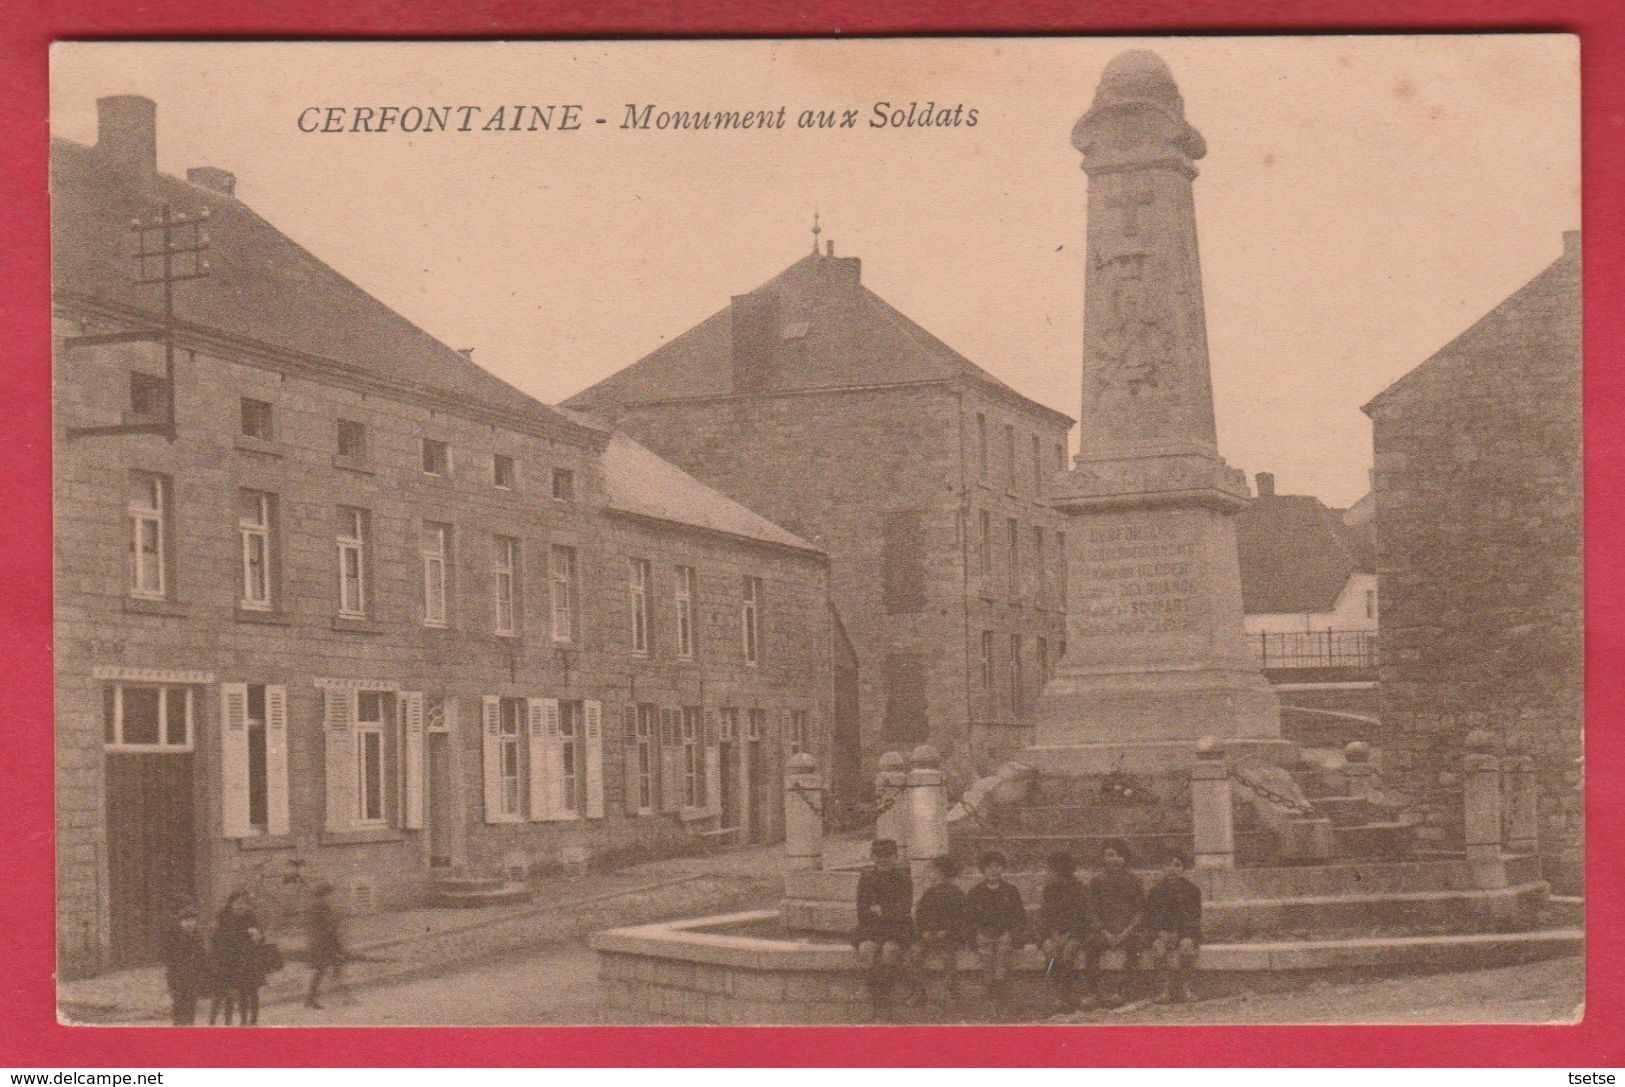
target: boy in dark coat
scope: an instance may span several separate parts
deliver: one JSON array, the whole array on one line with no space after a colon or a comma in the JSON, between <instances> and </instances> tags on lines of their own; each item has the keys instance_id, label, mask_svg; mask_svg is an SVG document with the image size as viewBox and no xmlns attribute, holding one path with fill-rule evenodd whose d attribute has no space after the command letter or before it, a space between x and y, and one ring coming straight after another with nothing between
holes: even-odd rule
<instances>
[{"instance_id":1,"label":"boy in dark coat","mask_svg":"<svg viewBox=\"0 0 1625 1087\"><path fill-rule=\"evenodd\" d=\"M1077 862L1067 853L1057 853L1049 857L1047 863L1049 874L1042 891L1039 921L1039 929L1046 961L1046 974L1059 1007L1070 1007L1075 1001L1075 980L1080 958L1097 935L1099 927L1088 892L1075 876Z\"/></svg>"},{"instance_id":2,"label":"boy in dark coat","mask_svg":"<svg viewBox=\"0 0 1625 1087\"><path fill-rule=\"evenodd\" d=\"M947 1005L957 993L957 964L959 950L968 944L970 936L965 893L953 882L961 868L953 857L945 855L933 859L927 868L931 882L915 906L914 922L918 940L916 951L922 994L924 989L924 976L928 970L943 973L942 1002Z\"/></svg>"},{"instance_id":3,"label":"boy in dark coat","mask_svg":"<svg viewBox=\"0 0 1625 1087\"><path fill-rule=\"evenodd\" d=\"M1105 953L1115 953L1121 958L1120 971L1126 977L1137 968L1146 943L1141 925L1144 905L1144 891L1139 879L1129 867L1126 846L1106 845L1103 855L1103 870L1089 883L1089 895L1100 926L1100 939L1093 943L1086 954L1085 969L1086 977L1095 984L1100 1001L1110 1007L1118 1006L1125 998L1123 987L1106 983L1099 968Z\"/></svg>"},{"instance_id":4,"label":"boy in dark coat","mask_svg":"<svg viewBox=\"0 0 1625 1087\"><path fill-rule=\"evenodd\" d=\"M1156 999L1158 1003L1181 1003L1188 999L1187 982L1188 972L1195 963L1200 948L1202 903L1200 888L1188 878L1189 861L1176 851L1167 857L1164 874L1147 894L1142 928L1152 937L1152 958L1161 975L1162 985Z\"/></svg>"},{"instance_id":5,"label":"boy in dark coat","mask_svg":"<svg viewBox=\"0 0 1625 1087\"><path fill-rule=\"evenodd\" d=\"M877 1014L883 1012L894 981L913 941L913 886L909 869L899 861L897 843L891 839L874 839L871 845L872 866L860 874L856 894L858 920L853 940L859 961L865 969L867 986Z\"/></svg>"},{"instance_id":6,"label":"boy in dark coat","mask_svg":"<svg viewBox=\"0 0 1625 1087\"><path fill-rule=\"evenodd\" d=\"M209 1018L210 1025L216 1024L218 1014L224 1010L224 1025L232 1025L235 1010L240 1020L247 1010L238 1008L238 988L236 982L253 953L250 948L249 930L259 925L245 892L236 890L230 894L217 919L212 939L211 954L213 982Z\"/></svg>"},{"instance_id":7,"label":"boy in dark coat","mask_svg":"<svg viewBox=\"0 0 1625 1087\"><path fill-rule=\"evenodd\" d=\"M307 940L307 957L313 971L305 1002L306 1006L319 1009L320 986L324 977L330 974L344 1001L349 1004L350 998L343 974L343 968L348 956L343 940L339 918L331 903L331 885L324 882L313 887L313 897L306 916Z\"/></svg>"},{"instance_id":8,"label":"boy in dark coat","mask_svg":"<svg viewBox=\"0 0 1625 1087\"><path fill-rule=\"evenodd\" d=\"M247 942L235 975L225 980L233 987L235 1001L239 1010L239 1019L242 1025L257 1025L261 990L269 976L283 967L283 957L277 945L267 940L262 930L256 924L247 930Z\"/></svg>"},{"instance_id":9,"label":"boy in dark coat","mask_svg":"<svg viewBox=\"0 0 1625 1087\"><path fill-rule=\"evenodd\" d=\"M983 879L966 894L966 907L971 927L975 934L989 997L996 1002L1001 1002L1005 994L1010 957L1024 939L1027 919L1019 891L1003 877L1008 859L999 851L988 851L981 857L978 866Z\"/></svg>"},{"instance_id":10,"label":"boy in dark coat","mask_svg":"<svg viewBox=\"0 0 1625 1087\"><path fill-rule=\"evenodd\" d=\"M161 949L161 960L165 969L166 985L171 998L173 1025L194 1026L198 1000L212 989L212 972L209 951L198 922L198 910L189 904L179 909L175 923L164 933Z\"/></svg>"}]
</instances>

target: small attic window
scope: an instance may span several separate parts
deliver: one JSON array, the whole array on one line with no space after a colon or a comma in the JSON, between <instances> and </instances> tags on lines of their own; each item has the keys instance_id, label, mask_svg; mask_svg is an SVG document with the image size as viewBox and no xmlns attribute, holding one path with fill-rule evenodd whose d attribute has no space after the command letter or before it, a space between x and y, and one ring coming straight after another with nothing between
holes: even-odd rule
<instances>
[{"instance_id":1,"label":"small attic window","mask_svg":"<svg viewBox=\"0 0 1625 1087\"><path fill-rule=\"evenodd\" d=\"M810 330L810 321L798 321L787 324L781 331L781 339L788 341L804 339Z\"/></svg>"}]
</instances>

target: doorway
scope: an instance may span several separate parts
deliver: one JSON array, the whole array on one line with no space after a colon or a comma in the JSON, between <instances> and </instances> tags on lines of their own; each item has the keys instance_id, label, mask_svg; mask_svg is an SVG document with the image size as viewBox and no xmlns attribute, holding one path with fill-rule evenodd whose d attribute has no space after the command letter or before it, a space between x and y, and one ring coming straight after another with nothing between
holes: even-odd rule
<instances>
[{"instance_id":1,"label":"doorway","mask_svg":"<svg viewBox=\"0 0 1625 1087\"><path fill-rule=\"evenodd\" d=\"M163 934L181 903L196 899L194 835L194 758L190 752L108 752L105 757L106 825L111 966L122 967L149 963L157 959Z\"/></svg>"}]
</instances>

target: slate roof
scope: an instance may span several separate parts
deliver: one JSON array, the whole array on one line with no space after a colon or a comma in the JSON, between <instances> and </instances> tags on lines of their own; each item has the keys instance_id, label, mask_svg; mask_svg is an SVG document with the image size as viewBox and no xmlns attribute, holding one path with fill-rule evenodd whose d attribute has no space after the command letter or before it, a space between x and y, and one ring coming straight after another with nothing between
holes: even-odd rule
<instances>
[{"instance_id":1,"label":"slate roof","mask_svg":"<svg viewBox=\"0 0 1625 1087\"><path fill-rule=\"evenodd\" d=\"M162 201L181 211L210 210L211 275L179 285L174 295L177 319L265 345L364 369L383 379L424 390L474 398L489 407L563 425L564 416L476 365L352 283L232 196L170 176L121 166L81 144L53 137L51 158L53 289L155 314L159 304L158 287L138 287L130 280L131 219L151 215Z\"/></svg>"},{"instance_id":2,"label":"slate roof","mask_svg":"<svg viewBox=\"0 0 1625 1087\"><path fill-rule=\"evenodd\" d=\"M803 257L749 294L776 297L778 306L766 391L779 392L896 384L964 378L1019 400L1069 426L1073 420L1026 398L931 334L862 284L860 260L813 253ZM648 401L710 398L732 394L733 307L726 307L634 363L564 402L571 407L601 409Z\"/></svg>"},{"instance_id":3,"label":"slate roof","mask_svg":"<svg viewBox=\"0 0 1625 1087\"><path fill-rule=\"evenodd\" d=\"M1376 571L1373 524L1346 525L1339 514L1313 496L1275 495L1257 497L1236 519L1244 612L1253 614L1329 612L1353 573Z\"/></svg>"},{"instance_id":4,"label":"slate roof","mask_svg":"<svg viewBox=\"0 0 1625 1087\"><path fill-rule=\"evenodd\" d=\"M625 435L617 432L599 458L609 509L817 553L819 549L690 476Z\"/></svg>"}]
</instances>

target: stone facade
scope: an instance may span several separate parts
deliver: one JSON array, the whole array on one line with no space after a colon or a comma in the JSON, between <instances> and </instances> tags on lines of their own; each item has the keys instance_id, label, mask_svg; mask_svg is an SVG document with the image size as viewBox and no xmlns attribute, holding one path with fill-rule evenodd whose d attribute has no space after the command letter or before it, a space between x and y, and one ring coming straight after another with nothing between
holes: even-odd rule
<instances>
[{"instance_id":1,"label":"stone facade","mask_svg":"<svg viewBox=\"0 0 1625 1087\"><path fill-rule=\"evenodd\" d=\"M870 327L883 303L858 285L855 260L814 253L745 299L779 298L776 320L811 343L802 355L771 354L777 377L766 386L737 372L730 359L745 348L725 335L697 345L689 343L721 317L743 325L742 302L670 345L684 354L675 363L660 352L622 373L634 378L653 361L684 374L721 375L683 397L681 376L660 383L669 395L613 377L567 402L597 412L684 469L830 553L832 597L858 661L858 720L837 723L831 776L845 798L865 798L878 754L929 742L938 746L952 775L962 784L1031 742L1031 709L1064 639L1064 565L1060 519L1045 503L1053 484L1064 472L1068 419L1028 401L959 359L952 374L938 369L899 380L908 363L892 354L859 376L839 369L857 367L874 340L908 321L891 309L884 328ZM918 330L940 352L952 353Z\"/></svg>"},{"instance_id":2,"label":"stone facade","mask_svg":"<svg viewBox=\"0 0 1625 1087\"><path fill-rule=\"evenodd\" d=\"M1374 424L1378 558L1383 590L1381 688L1386 760L1429 821L1428 834L1438 842L1459 843L1459 767L1465 736L1471 729L1489 729L1504 750L1534 755L1540 780L1540 844L1547 875L1559 888L1578 886L1582 856L1583 572L1581 424L1580 245L1577 232L1565 236L1563 256L1443 349L1364 407Z\"/></svg>"},{"instance_id":3,"label":"stone facade","mask_svg":"<svg viewBox=\"0 0 1625 1087\"><path fill-rule=\"evenodd\" d=\"M678 484L662 516L640 506L635 475L656 458L615 446L624 439L523 397L360 293L231 200L73 144L56 150L55 442L57 875L59 960L68 975L150 956L157 924L185 897L211 913L231 890L247 889L270 920L290 921L313 880L331 881L347 910L371 910L421 900L438 868L525 877L532 871L694 847L705 831L765 841L783 833L778 791L786 756L801 747L828 758L833 639L825 555L663 464ZM214 207L220 276L178 286L173 434L115 428L153 415L140 392L167 378L161 345L91 339L152 327L141 297L88 290L100 276L125 285L118 209L78 198L93 187L138 202ZM351 321L324 328L289 321L297 349L243 334L232 307L242 305L242 325L275 313L348 309ZM388 336L398 330L444 374L438 386L403 379ZM646 561L644 647L633 646L632 569ZM244 302L233 275L273 293ZM311 355L324 334L334 340L331 357ZM88 243L107 235L104 258Z\"/></svg>"}]
</instances>

